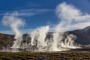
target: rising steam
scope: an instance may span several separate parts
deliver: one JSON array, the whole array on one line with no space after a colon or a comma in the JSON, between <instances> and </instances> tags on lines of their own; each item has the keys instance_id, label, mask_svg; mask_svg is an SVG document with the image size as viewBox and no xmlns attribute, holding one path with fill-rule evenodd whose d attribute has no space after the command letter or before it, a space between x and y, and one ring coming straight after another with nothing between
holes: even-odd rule
<instances>
[{"instance_id":1,"label":"rising steam","mask_svg":"<svg viewBox=\"0 0 90 60\"><path fill-rule=\"evenodd\" d=\"M47 44L45 40L46 37L48 32L49 32L49 26L45 26L38 28L30 33L31 41L31 45L35 45L35 40L37 40L36 44L37 42L37 48L39 48L38 51L42 51L43 48L47 46Z\"/></svg>"},{"instance_id":2,"label":"rising steam","mask_svg":"<svg viewBox=\"0 0 90 60\"><path fill-rule=\"evenodd\" d=\"M74 30L78 29L82 29L88 26L90 26L90 15L82 12L78 9L76 8L72 5L66 4L68 3L63 2L63 3L58 5L56 9L56 12L60 20L61 20L57 27L57 30L65 32L66 31Z\"/></svg>"},{"instance_id":3,"label":"rising steam","mask_svg":"<svg viewBox=\"0 0 90 60\"><path fill-rule=\"evenodd\" d=\"M14 36L15 40L14 43L12 47L13 48L20 48L21 43L22 39L22 34L20 30L19 29L20 27L24 25L25 22L18 18L18 12L13 12L12 14L6 13L8 14L4 14L6 15L4 16L2 21L5 26L10 26L14 33L15 33L15 38Z\"/></svg>"}]
</instances>

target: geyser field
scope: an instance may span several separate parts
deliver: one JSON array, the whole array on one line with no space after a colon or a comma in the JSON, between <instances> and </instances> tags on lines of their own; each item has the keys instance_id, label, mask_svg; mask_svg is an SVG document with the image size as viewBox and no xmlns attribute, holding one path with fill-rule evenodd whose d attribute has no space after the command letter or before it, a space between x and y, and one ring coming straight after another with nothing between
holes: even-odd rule
<instances>
[{"instance_id":1,"label":"geyser field","mask_svg":"<svg viewBox=\"0 0 90 60\"><path fill-rule=\"evenodd\" d=\"M27 37L28 38L30 39L24 40L23 39L23 34L21 28L22 26L23 28L26 23L27 25L27 22L24 22L26 21L18 16L20 14L16 11L11 13L6 13L3 17L2 21L3 25L11 28L15 35L14 36L14 40L12 46L9 47L5 49L1 49L0 51L3 52L1 53L0 54L3 54L5 52L7 52L6 56L7 55L9 51L12 56L15 52L17 54L21 53L20 54L24 53L25 55L28 55L28 53L27 53L28 51L31 55L32 53L34 54L35 52L38 57L37 53L38 55L39 53L37 52L41 52L40 55L41 53L43 57L44 55L42 54L46 52L47 56L50 56L47 54L53 53L55 54L59 52L60 53L59 55L57 55L55 56L60 56L63 57L60 54L61 54L64 56L64 54L65 56L67 52L68 55L69 53L74 56L77 56L74 54L79 54L78 51L82 51L83 47L81 46L85 46L78 43L75 42L75 41L77 38L78 37L73 34L70 34L66 32L80 29L83 29L89 26L90 26L90 15L86 13L85 14L75 7L64 2L60 4L56 7L56 15L59 17L57 18L61 21L58 24L52 27L49 25L42 26L38 27L37 28L32 30L33 31L28 32ZM89 56L90 54L88 53L89 54L84 56ZM71 52L69 51L74 51L75 49L75 52ZM26 53L25 53L23 52L27 52ZM58 57L54 57L56 58ZM86 58L88 57L84 57ZM85 50L84 51L85 53ZM20 53L17 53L18 52ZM65 54L64 53L65 52Z\"/></svg>"},{"instance_id":2,"label":"geyser field","mask_svg":"<svg viewBox=\"0 0 90 60\"><path fill-rule=\"evenodd\" d=\"M22 35L23 35L20 29L20 27L25 26L23 25L27 23L22 19L18 17L18 12L16 12L16 11L10 14L11 13L6 13L2 20L2 23L6 26L10 26L14 33L15 33L15 38L14 36L15 41L14 41L12 46L6 49L10 52L22 52L20 51L22 50L26 51L30 51L37 52L35 51L39 52L37 51L41 52L45 52L52 51L50 52L57 51L68 51L66 50L81 48L79 44L74 42L74 40L78 37L74 36L76 35L70 34L65 35L66 30L67 31L70 31L78 29L82 29L88 26L90 26L90 20L89 22L90 16L90 15L87 14L83 15L85 13L83 13L79 10L73 6L71 5L66 4L68 3L62 2L64 3L60 4L56 7L56 13L57 15L61 21L56 26L52 27L53 29L52 31L54 32L49 36L51 36L50 38L46 38L46 37L50 31L51 27L48 25L39 27L29 32L28 33L28 37L29 37L31 38L27 41L23 42ZM74 23L73 25L73 21L77 22L78 23ZM5 51L7 50L3 50L1 51ZM10 50L8 49L11 48ZM18 49L22 49L20 50Z\"/></svg>"},{"instance_id":3,"label":"geyser field","mask_svg":"<svg viewBox=\"0 0 90 60\"><path fill-rule=\"evenodd\" d=\"M72 49L80 48L80 46L74 43L74 41L76 37L77 36L75 36L72 34L66 35L66 37L64 37L64 32L67 31L71 30L74 28L72 27L76 27L73 29L77 29L80 27L76 26L77 24L72 25L73 19L75 19L76 22L76 19L74 18L82 17L84 17L88 19L90 17L80 16L81 13L79 13L79 10L78 10L72 6L65 4L67 3L63 3L59 5L58 4L56 11L57 15L60 17L63 17L61 18L62 20L62 21L54 27L53 26L54 30L51 36L53 37L47 38L46 37L46 36L50 29L50 26L48 25L39 27L28 33L28 34L31 39L30 39L28 43L27 41L23 43L22 34L19 28L25 24L26 22L19 18L18 16L18 12L14 12L10 14L8 13L7 12L5 16L4 16L2 21L4 25L9 26L10 26L13 31L15 32L15 36L14 38L15 40L12 46L12 47L9 48L13 49L9 51L13 52L17 52L21 51L18 49L23 49L27 51L33 51L31 50L36 51L42 52L53 51L64 51ZM71 11L75 12L75 14L73 14L73 16L70 15L71 14L65 11L65 12L63 11L69 8ZM68 17L69 15L72 17L68 18L70 17L67 18L67 15ZM80 21L80 24L78 23L79 25L82 24L83 24L83 22L81 23ZM68 20L67 25L66 24L66 20ZM86 27L82 27L79 29L87 27L85 26ZM65 16L62 15L66 14L65 15ZM85 21L87 22L86 24L89 22ZM74 16L75 15L75 17Z\"/></svg>"}]
</instances>

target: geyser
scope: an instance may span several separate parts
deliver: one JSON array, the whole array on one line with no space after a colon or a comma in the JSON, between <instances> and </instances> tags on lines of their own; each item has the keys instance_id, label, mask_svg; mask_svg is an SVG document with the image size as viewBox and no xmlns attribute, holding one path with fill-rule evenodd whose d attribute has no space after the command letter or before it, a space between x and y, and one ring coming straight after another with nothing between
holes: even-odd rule
<instances>
[{"instance_id":1,"label":"geyser","mask_svg":"<svg viewBox=\"0 0 90 60\"><path fill-rule=\"evenodd\" d=\"M35 40L37 40L36 44L37 43L36 47L37 45L38 51L42 51L44 49L46 49L44 48L48 45L47 44L45 40L46 36L49 31L49 26L45 26L38 28L30 33L31 41L31 45L35 45Z\"/></svg>"},{"instance_id":2,"label":"geyser","mask_svg":"<svg viewBox=\"0 0 90 60\"><path fill-rule=\"evenodd\" d=\"M20 30L19 29L20 27L24 25L25 22L23 21L19 18L18 17L18 12L14 12L11 14L8 13L4 15L6 16L3 17L3 21L2 21L4 25L9 26L10 26L14 33L15 33L15 35L14 39L15 39L13 46L10 48L15 49L21 48L20 47L22 40L22 34Z\"/></svg>"}]
</instances>

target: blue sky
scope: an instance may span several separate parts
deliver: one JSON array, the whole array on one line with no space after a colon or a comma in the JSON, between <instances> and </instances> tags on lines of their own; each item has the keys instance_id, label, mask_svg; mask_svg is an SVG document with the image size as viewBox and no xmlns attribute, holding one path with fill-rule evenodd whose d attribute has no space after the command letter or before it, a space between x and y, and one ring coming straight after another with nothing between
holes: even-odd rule
<instances>
[{"instance_id":1,"label":"blue sky","mask_svg":"<svg viewBox=\"0 0 90 60\"><path fill-rule=\"evenodd\" d=\"M0 32L5 31L7 31L11 30L10 27L7 27L3 26L2 22L1 24L2 20L2 19L5 13L9 12L18 11L20 13L19 17L24 19L26 23L27 24L23 27L21 28L24 29L35 29L37 27L47 25L51 25L52 26L58 23L59 20L58 19L56 15L55 10L57 5L63 2L67 2L66 3L74 5L75 7L79 9L83 12L86 12L90 14L90 0L0 0Z\"/></svg>"}]
</instances>

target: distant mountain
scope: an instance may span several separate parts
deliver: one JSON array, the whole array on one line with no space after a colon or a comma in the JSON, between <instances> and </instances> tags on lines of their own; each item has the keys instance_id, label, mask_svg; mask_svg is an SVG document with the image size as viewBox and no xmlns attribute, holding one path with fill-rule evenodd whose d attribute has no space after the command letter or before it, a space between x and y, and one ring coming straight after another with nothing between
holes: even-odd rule
<instances>
[{"instance_id":1,"label":"distant mountain","mask_svg":"<svg viewBox=\"0 0 90 60\"><path fill-rule=\"evenodd\" d=\"M90 26L85 28L84 29L71 31L68 33L71 33L77 36L76 43L77 41L80 45L81 44L85 45L90 44Z\"/></svg>"}]
</instances>

